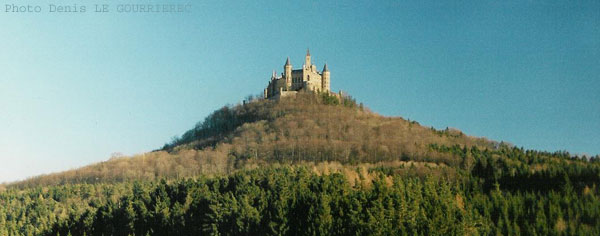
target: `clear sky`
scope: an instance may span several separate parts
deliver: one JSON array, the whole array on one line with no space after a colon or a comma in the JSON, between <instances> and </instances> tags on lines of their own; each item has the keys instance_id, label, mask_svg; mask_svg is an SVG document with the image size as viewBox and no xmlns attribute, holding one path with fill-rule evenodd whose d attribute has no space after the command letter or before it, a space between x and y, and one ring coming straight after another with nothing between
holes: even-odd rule
<instances>
[{"instance_id":1,"label":"clear sky","mask_svg":"<svg viewBox=\"0 0 600 236\"><path fill-rule=\"evenodd\" d=\"M107 0L100 1L82 0L2 1L0 12L0 182L73 168L108 159L112 153L136 154L159 148L174 136L181 134L214 110L226 104L238 104L247 94L261 94L274 68L280 73L288 55L295 68L300 67L306 50L309 46L315 63L320 69L326 61L331 71L332 90L344 90L379 114L408 118L436 128L455 127L471 135L506 141L525 148L550 151L567 150L573 153L600 154L600 1L440 1L343 1L303 1ZM186 13L117 13L116 6L124 3L191 4L191 11ZM48 13L51 4L86 6L86 13ZM41 13L7 13L6 4L11 4L40 5ZM112 12L102 14L93 12L95 2L110 4Z\"/></svg>"}]
</instances>

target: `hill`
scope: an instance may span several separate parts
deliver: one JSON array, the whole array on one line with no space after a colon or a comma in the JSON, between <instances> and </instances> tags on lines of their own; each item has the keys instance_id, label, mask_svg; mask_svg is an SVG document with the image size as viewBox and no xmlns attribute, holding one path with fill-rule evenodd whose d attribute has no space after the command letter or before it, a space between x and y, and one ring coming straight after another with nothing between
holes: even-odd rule
<instances>
[{"instance_id":1,"label":"hill","mask_svg":"<svg viewBox=\"0 0 600 236\"><path fill-rule=\"evenodd\" d=\"M116 157L107 161L68 171L36 177L8 185L0 194L0 235L190 235L207 234L244 235L414 235L516 235L600 235L600 161L597 156L592 158L573 156L567 152L547 152L530 150L467 135L455 129L435 130L401 118L378 115L349 97L338 98L333 96L300 93L296 97L277 100L255 100L221 108L178 138L156 151L130 157Z\"/></svg>"},{"instance_id":2,"label":"hill","mask_svg":"<svg viewBox=\"0 0 600 236\"><path fill-rule=\"evenodd\" d=\"M130 157L114 157L107 161L77 169L33 178L11 185L20 187L52 184L109 182L142 179L189 177L201 174L227 174L239 169L275 164L287 164L307 162L332 162L344 165L357 165L367 163L393 162L397 165L404 163L416 163L419 167L426 163L437 166L457 167L473 160L463 160L459 156L442 151L437 147L476 147L480 149L494 149L500 144L481 138L470 137L455 129L436 130L399 117L387 117L376 114L349 97L339 99L333 96L302 93L295 97L278 100L270 100L258 99L234 106L226 106L214 112L194 127L159 150Z\"/></svg>"}]
</instances>

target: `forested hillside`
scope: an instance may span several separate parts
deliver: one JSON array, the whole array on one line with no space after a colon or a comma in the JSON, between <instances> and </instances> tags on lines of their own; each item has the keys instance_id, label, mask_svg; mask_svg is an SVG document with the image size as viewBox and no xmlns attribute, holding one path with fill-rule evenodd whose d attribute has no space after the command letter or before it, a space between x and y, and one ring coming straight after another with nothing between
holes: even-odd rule
<instances>
[{"instance_id":1,"label":"forested hillside","mask_svg":"<svg viewBox=\"0 0 600 236\"><path fill-rule=\"evenodd\" d=\"M600 161L598 157L577 157L565 152L549 152L529 150L466 135L454 129L437 130L397 117L384 117L370 111L350 98L339 99L325 95L300 94L295 98L278 101L258 100L217 110L198 125L159 150L131 157L120 157L78 169L34 178L8 185L0 194L0 235L333 235L600 235Z\"/></svg>"},{"instance_id":2,"label":"forested hillside","mask_svg":"<svg viewBox=\"0 0 600 236\"><path fill-rule=\"evenodd\" d=\"M470 137L457 130L449 129L439 131L399 117L385 117L372 112L349 97L339 99L333 96L308 94L298 94L295 98L278 101L257 99L246 103L234 106L226 106L214 112L193 128L166 145L160 150L131 157L116 157L104 162L65 172L32 178L12 185L22 187L29 186L70 183L118 182L128 180L145 180L163 177L171 178L195 176L199 174L229 174L239 169L274 164L288 164L308 162L334 162L343 164L358 165L365 163L392 162L414 162L445 166L456 167L465 161L454 154L438 150L431 145L470 147L477 147L481 149L494 149L500 144L481 138Z\"/></svg>"}]
</instances>

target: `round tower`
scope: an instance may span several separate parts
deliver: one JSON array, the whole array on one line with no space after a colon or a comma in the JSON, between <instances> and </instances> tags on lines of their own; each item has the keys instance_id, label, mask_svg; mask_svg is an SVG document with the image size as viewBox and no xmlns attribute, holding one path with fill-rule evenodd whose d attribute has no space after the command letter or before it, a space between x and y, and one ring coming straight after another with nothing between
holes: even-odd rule
<instances>
[{"instance_id":1,"label":"round tower","mask_svg":"<svg viewBox=\"0 0 600 236\"><path fill-rule=\"evenodd\" d=\"M330 72L328 69L327 63L325 63L322 73L322 91L327 92L331 91L330 90Z\"/></svg>"},{"instance_id":2,"label":"round tower","mask_svg":"<svg viewBox=\"0 0 600 236\"><path fill-rule=\"evenodd\" d=\"M292 66L288 57L284 66L284 74L287 90L291 90L292 84Z\"/></svg>"}]
</instances>

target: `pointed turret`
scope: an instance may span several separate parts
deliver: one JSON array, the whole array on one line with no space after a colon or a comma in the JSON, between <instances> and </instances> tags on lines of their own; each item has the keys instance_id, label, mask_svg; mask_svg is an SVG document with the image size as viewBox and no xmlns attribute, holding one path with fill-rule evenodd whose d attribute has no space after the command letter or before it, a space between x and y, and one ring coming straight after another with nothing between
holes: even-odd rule
<instances>
[{"instance_id":1,"label":"pointed turret","mask_svg":"<svg viewBox=\"0 0 600 236\"><path fill-rule=\"evenodd\" d=\"M290 62L290 60L288 56L285 64L287 67L287 65L291 65Z\"/></svg>"},{"instance_id":2,"label":"pointed turret","mask_svg":"<svg viewBox=\"0 0 600 236\"><path fill-rule=\"evenodd\" d=\"M310 68L311 66L311 58L309 49L307 49L307 53L305 59L305 68Z\"/></svg>"},{"instance_id":3,"label":"pointed turret","mask_svg":"<svg viewBox=\"0 0 600 236\"><path fill-rule=\"evenodd\" d=\"M329 71L328 68L327 63L325 63L323 70L323 72Z\"/></svg>"}]
</instances>

